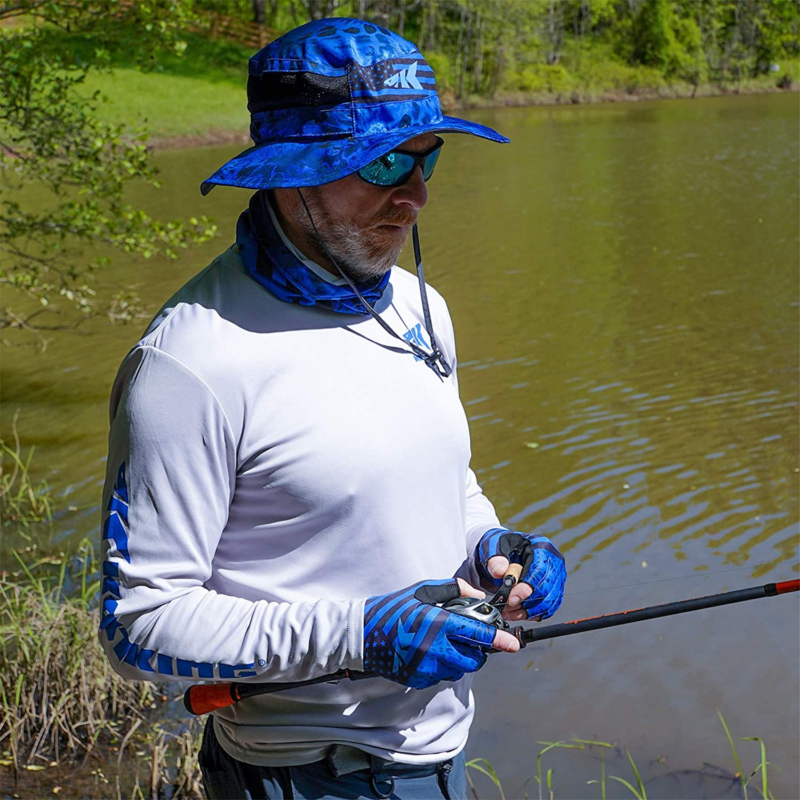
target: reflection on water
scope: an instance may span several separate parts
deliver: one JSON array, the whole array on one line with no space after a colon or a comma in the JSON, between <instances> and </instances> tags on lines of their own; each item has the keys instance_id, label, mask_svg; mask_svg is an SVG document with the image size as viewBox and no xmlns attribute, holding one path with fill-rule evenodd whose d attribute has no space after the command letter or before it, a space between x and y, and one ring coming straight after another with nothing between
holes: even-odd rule
<instances>
[{"instance_id":1,"label":"reflection on water","mask_svg":"<svg viewBox=\"0 0 800 800\"><path fill-rule=\"evenodd\" d=\"M474 464L485 490L508 525L551 535L566 554L572 575L561 620L796 576L798 537L798 285L797 96L791 95L568 108L488 111L474 116L511 136L510 147L449 136L420 225L427 274L448 301L458 334L460 387L472 429ZM572 734L622 740L652 773L729 762L714 708L718 705L740 735L763 735L785 773L775 779L787 797L798 793L798 603L790 597L533 646L517 659L496 657L475 684L481 696L470 752L489 757L518 792L535 768L536 740L568 738ZM143 325L96 327L93 337L59 337L40 358L24 350L3 352L5 409L20 407L23 442L37 444L40 465L78 511L64 512L49 535L56 543L94 533L105 449L107 395L115 368ZM119 260L106 278L112 285L133 280L154 307L228 242L247 193L222 189L201 200L196 184L236 150L217 148L160 154L166 189L144 197L156 213L213 214L225 236L174 265ZM596 760L561 772L562 796L600 796L584 782L597 777ZM718 789L684 777L683 783L665 779L662 796L695 796ZM671 764L648 766L647 761L668 753Z\"/></svg>"}]
</instances>

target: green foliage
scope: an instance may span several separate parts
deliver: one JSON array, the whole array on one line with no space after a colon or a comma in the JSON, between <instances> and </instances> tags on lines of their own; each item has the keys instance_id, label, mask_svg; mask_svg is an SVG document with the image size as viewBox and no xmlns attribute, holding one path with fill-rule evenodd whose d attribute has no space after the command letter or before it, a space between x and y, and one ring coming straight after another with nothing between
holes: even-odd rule
<instances>
[{"instance_id":1,"label":"green foliage","mask_svg":"<svg viewBox=\"0 0 800 800\"><path fill-rule=\"evenodd\" d=\"M27 455L23 455L16 427L17 415L15 415L12 425L13 447L0 438L0 527L13 526L22 533L24 538L28 538L24 532L33 523L50 521L52 514L51 492L45 481L36 483L31 475L30 467L34 452L33 446L29 449Z\"/></svg>"},{"instance_id":2,"label":"green foliage","mask_svg":"<svg viewBox=\"0 0 800 800\"><path fill-rule=\"evenodd\" d=\"M773 794L769 791L768 780L768 766L772 766L776 769L780 769L769 762L766 755L766 745L760 737L742 737L741 741L754 741L759 743L760 757L759 763L746 778L741 763L732 735L721 712L717 708L717 713L732 752L737 771L734 777L741 783L744 800L748 800L748 787L753 778L760 772L761 776L761 793L763 800L774 800Z\"/></svg>"},{"instance_id":3,"label":"green foliage","mask_svg":"<svg viewBox=\"0 0 800 800\"><path fill-rule=\"evenodd\" d=\"M164 48L178 55L186 48L178 27L188 21L188 11L179 0L143 0L132 4L94 0L67 0L58 4L21 0L0 8L0 21L25 15L26 25L4 29L0 38L0 80L4 87L0 100L0 251L3 255L0 286L15 291L19 305L0 309L0 328L46 329L71 327L102 311L123 319L132 317L138 305L125 289L99 303L93 281L94 273L108 261L99 255L86 267L78 266L77 254L87 245L97 254L107 247L148 257L160 255L175 259L179 250L210 238L216 229L208 220L158 222L124 201L125 188L131 181L144 181L157 186L156 174L149 161L144 130L127 133L121 125L102 121L97 114L98 96L80 92L89 74L110 68L112 51L135 54L139 68L153 68L153 54ZM88 37L93 53L63 47L63 33Z\"/></svg>"},{"instance_id":4,"label":"green foliage","mask_svg":"<svg viewBox=\"0 0 800 800\"><path fill-rule=\"evenodd\" d=\"M556 94L569 92L577 85L573 76L561 65L535 64L523 68L517 73L513 77L509 82L512 88L526 92L539 93L551 93Z\"/></svg>"},{"instance_id":5,"label":"green foliage","mask_svg":"<svg viewBox=\"0 0 800 800\"><path fill-rule=\"evenodd\" d=\"M438 89L445 92L453 91L454 81L453 65L446 54L438 52L434 52L429 55L426 53L426 59L435 73Z\"/></svg>"},{"instance_id":6,"label":"green foliage","mask_svg":"<svg viewBox=\"0 0 800 800\"><path fill-rule=\"evenodd\" d=\"M501 782L493 766L487 759L481 758L469 760L465 765L467 770L472 769L488 777L499 791L500 800L505 800L505 796ZM468 779L471 782L468 771L467 773Z\"/></svg>"},{"instance_id":7,"label":"green foliage","mask_svg":"<svg viewBox=\"0 0 800 800\"><path fill-rule=\"evenodd\" d=\"M97 641L97 620L91 608L99 588L91 544L87 541L81 547L74 561L64 555L27 561L17 556L19 570L0 573L0 703L2 707L0 735L16 769L40 760L63 757L81 759L90 753L99 740L122 736L154 701L150 684L136 685L123 681L112 670ZM67 585L75 588L67 597Z\"/></svg>"},{"instance_id":8,"label":"green foliage","mask_svg":"<svg viewBox=\"0 0 800 800\"><path fill-rule=\"evenodd\" d=\"M117 796L148 797L196 798L202 794L198 755L203 720L193 720L176 732L174 723L147 723L154 710L169 699L156 684L127 682L113 672L98 640L96 603L99 592L98 568L91 543L86 539L72 556L63 553L48 557L17 557L17 570L0 572L0 736L6 756L0 766L14 768L18 781L29 771L44 770L43 762L53 767L69 767L72 775L76 764L86 765L91 756L103 758L103 766L91 771L99 783L107 786L110 782L104 771L116 779ZM22 790L23 796L39 796Z\"/></svg>"}]
</instances>

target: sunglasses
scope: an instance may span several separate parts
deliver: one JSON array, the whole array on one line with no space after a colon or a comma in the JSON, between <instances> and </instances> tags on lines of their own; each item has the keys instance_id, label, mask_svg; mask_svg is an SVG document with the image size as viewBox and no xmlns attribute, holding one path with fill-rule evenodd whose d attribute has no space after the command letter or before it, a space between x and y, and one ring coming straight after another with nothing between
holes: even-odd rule
<instances>
[{"instance_id":1,"label":"sunglasses","mask_svg":"<svg viewBox=\"0 0 800 800\"><path fill-rule=\"evenodd\" d=\"M372 161L356 173L362 180L373 185L389 188L397 187L406 183L411 177L417 165L421 166L423 178L426 183L432 175L444 141L436 136L436 144L424 152L414 153L401 150L393 150Z\"/></svg>"}]
</instances>

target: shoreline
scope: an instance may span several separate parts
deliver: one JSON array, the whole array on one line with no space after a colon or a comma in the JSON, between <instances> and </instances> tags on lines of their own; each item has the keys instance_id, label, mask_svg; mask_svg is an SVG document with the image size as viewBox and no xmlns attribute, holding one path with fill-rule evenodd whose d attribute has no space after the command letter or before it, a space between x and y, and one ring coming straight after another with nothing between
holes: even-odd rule
<instances>
[{"instance_id":1,"label":"shoreline","mask_svg":"<svg viewBox=\"0 0 800 800\"><path fill-rule=\"evenodd\" d=\"M659 100L667 100L738 96L761 94L800 94L800 84L794 83L787 88L765 85L746 85L736 88L727 88L709 84L695 87L689 84L680 84L660 89L629 92L616 89L597 91L575 91L568 93L507 93L490 98L471 96L457 102L450 93L440 97L443 112L513 108L542 107L640 102ZM172 136L152 135L147 142L147 150L154 151L219 146L229 144L246 144L251 142L248 131L212 129L204 133L182 134Z\"/></svg>"}]
</instances>

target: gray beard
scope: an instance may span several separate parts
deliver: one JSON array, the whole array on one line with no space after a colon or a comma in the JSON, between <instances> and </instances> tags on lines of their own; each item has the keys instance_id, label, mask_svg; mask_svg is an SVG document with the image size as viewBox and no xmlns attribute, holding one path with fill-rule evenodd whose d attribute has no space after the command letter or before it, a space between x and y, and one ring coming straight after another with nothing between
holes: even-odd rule
<instances>
[{"instance_id":1,"label":"gray beard","mask_svg":"<svg viewBox=\"0 0 800 800\"><path fill-rule=\"evenodd\" d=\"M332 256L341 271L355 283L375 283L387 273L396 263L405 242L378 250L366 232L354 225L333 221L314 201L313 194L308 193L306 200L318 232L324 244L323 251ZM296 209L295 222L311 239L319 241L305 208L301 205Z\"/></svg>"}]
</instances>

